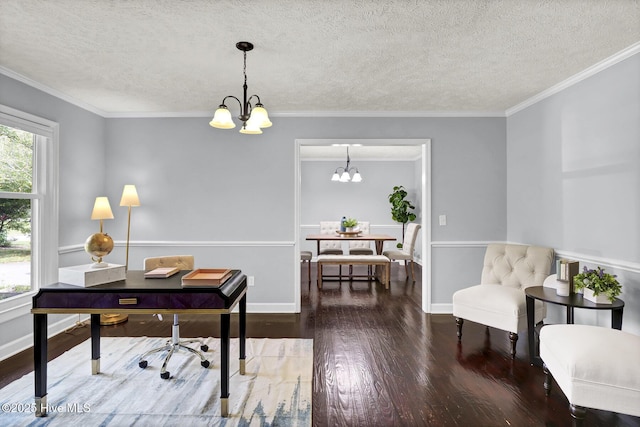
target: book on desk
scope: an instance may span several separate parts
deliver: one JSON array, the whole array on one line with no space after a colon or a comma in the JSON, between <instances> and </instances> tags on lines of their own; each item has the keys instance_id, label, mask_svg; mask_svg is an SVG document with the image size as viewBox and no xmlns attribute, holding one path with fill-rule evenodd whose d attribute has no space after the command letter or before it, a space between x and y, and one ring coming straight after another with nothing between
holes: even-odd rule
<instances>
[{"instance_id":1,"label":"book on desk","mask_svg":"<svg viewBox=\"0 0 640 427\"><path fill-rule=\"evenodd\" d=\"M159 267L144 273L144 278L167 278L179 272L179 268L175 267Z\"/></svg>"}]
</instances>

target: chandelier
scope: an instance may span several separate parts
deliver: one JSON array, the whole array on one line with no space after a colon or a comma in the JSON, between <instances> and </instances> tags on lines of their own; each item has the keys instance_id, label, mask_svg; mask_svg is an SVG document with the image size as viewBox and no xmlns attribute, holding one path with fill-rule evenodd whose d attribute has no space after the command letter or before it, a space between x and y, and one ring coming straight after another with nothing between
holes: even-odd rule
<instances>
[{"instance_id":1,"label":"chandelier","mask_svg":"<svg viewBox=\"0 0 640 427\"><path fill-rule=\"evenodd\" d=\"M345 167L338 167L333 174L331 181L344 182L361 182L362 178L357 168L355 167L350 167L349 147L347 145L347 161ZM349 174L355 170L353 177Z\"/></svg>"},{"instance_id":2,"label":"chandelier","mask_svg":"<svg viewBox=\"0 0 640 427\"><path fill-rule=\"evenodd\" d=\"M215 113L213 118L209 124L213 127L221 129L232 129L236 126L232 119L231 114L225 103L227 99L231 98L236 100L240 105L240 114L238 117L242 122L242 127L239 133L248 134L262 134L261 128L266 128L272 126L266 110L260 100L259 96L254 94L247 99L247 86L246 63L247 52L254 48L253 43L243 41L236 43L236 48L244 53L244 65L243 72L244 76L243 93L243 101L241 102L237 97L229 95L224 98ZM254 107L251 102L254 97L257 101Z\"/></svg>"}]
</instances>

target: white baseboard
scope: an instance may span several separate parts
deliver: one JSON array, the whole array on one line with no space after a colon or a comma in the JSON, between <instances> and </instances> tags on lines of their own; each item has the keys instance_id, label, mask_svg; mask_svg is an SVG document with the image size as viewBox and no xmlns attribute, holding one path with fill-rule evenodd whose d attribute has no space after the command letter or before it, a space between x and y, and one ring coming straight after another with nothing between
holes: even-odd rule
<instances>
[{"instance_id":1,"label":"white baseboard","mask_svg":"<svg viewBox=\"0 0 640 427\"><path fill-rule=\"evenodd\" d=\"M247 304L247 313L296 313L296 307L295 303L255 303L251 304Z\"/></svg>"},{"instance_id":2,"label":"white baseboard","mask_svg":"<svg viewBox=\"0 0 640 427\"><path fill-rule=\"evenodd\" d=\"M431 309L430 314L452 314L453 311L451 303L438 303L436 304L431 304Z\"/></svg>"},{"instance_id":3,"label":"white baseboard","mask_svg":"<svg viewBox=\"0 0 640 427\"><path fill-rule=\"evenodd\" d=\"M0 361L8 358L20 352L28 349L33 346L33 332L19 339L10 342L0 347ZM71 315L53 324L48 325L48 339L74 326L79 319L77 314L75 315ZM88 319L88 316L82 315L86 318L80 317L80 321Z\"/></svg>"}]
</instances>

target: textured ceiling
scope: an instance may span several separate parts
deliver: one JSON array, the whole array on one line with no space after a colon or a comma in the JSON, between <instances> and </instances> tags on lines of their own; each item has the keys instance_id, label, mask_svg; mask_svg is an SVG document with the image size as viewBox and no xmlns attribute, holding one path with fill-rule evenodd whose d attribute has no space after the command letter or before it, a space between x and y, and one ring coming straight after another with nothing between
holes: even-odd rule
<instances>
[{"instance_id":1,"label":"textured ceiling","mask_svg":"<svg viewBox=\"0 0 640 427\"><path fill-rule=\"evenodd\" d=\"M0 0L0 68L23 76L109 115L127 113L174 113L213 112L225 95L242 96L242 53L235 48L236 41L247 40L256 44L247 61L249 94L257 93L272 115L291 113L428 112L502 112L640 41L640 0L443 0L437 1L249 0Z\"/></svg>"}]
</instances>

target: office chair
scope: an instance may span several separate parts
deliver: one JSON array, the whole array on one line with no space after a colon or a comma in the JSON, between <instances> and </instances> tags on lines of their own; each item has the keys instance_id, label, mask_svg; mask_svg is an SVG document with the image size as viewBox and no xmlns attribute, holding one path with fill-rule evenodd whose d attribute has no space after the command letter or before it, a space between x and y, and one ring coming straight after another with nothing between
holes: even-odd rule
<instances>
[{"instance_id":1,"label":"office chair","mask_svg":"<svg viewBox=\"0 0 640 427\"><path fill-rule=\"evenodd\" d=\"M151 354L158 352L164 351L168 352L162 364L160 375L161 379L169 379L171 374L167 370L167 365L173 354L176 350L183 349L194 354L199 356L201 360L201 366L208 368L210 363L201 352L185 345L196 342L200 343L200 350L204 352L208 351L208 346L203 344L200 339L186 340L180 341L178 315L174 313L173 317L172 336L164 346L153 349L143 354L139 359L139 367L144 369L148 366L147 357ZM194 266L194 256L190 255L179 255L177 256L169 256L146 258L144 260L144 269L147 271L161 267L177 267L181 270L193 270Z\"/></svg>"}]
</instances>

